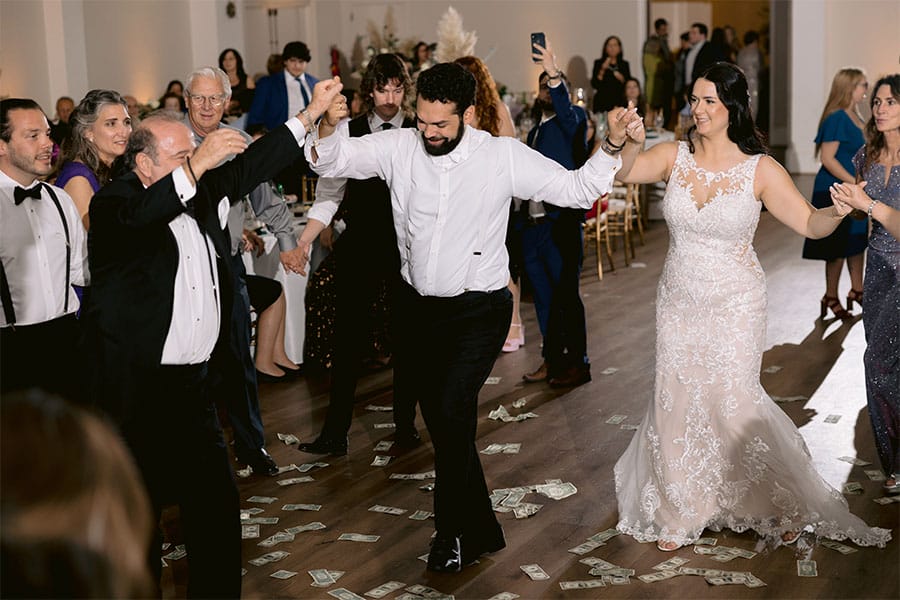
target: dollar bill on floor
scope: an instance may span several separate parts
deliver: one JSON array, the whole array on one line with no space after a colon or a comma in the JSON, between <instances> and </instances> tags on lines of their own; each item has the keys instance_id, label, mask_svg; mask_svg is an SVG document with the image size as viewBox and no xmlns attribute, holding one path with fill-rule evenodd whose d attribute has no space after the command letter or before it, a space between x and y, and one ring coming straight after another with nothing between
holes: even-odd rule
<instances>
[{"instance_id":1,"label":"dollar bill on floor","mask_svg":"<svg viewBox=\"0 0 900 600\"><path fill-rule=\"evenodd\" d=\"M702 545L715 546L717 543L717 539L712 537L703 537L697 539L694 543L694 545Z\"/></svg>"},{"instance_id":2,"label":"dollar bill on floor","mask_svg":"<svg viewBox=\"0 0 900 600\"><path fill-rule=\"evenodd\" d=\"M523 502L512 509L516 519L527 518L534 515L541 509L543 505Z\"/></svg>"},{"instance_id":3,"label":"dollar bill on floor","mask_svg":"<svg viewBox=\"0 0 900 600\"><path fill-rule=\"evenodd\" d=\"M744 585L749 588L755 588L764 587L768 585L760 579L752 574L748 573Z\"/></svg>"},{"instance_id":4,"label":"dollar bill on floor","mask_svg":"<svg viewBox=\"0 0 900 600\"><path fill-rule=\"evenodd\" d=\"M595 534L588 538L588 541L596 541L604 543L610 539L621 534L616 528L611 528Z\"/></svg>"},{"instance_id":5,"label":"dollar bill on floor","mask_svg":"<svg viewBox=\"0 0 900 600\"><path fill-rule=\"evenodd\" d=\"M247 499L246 502L255 503L270 504L278 499L275 497L271 497L254 495Z\"/></svg>"},{"instance_id":6,"label":"dollar bill on floor","mask_svg":"<svg viewBox=\"0 0 900 600\"><path fill-rule=\"evenodd\" d=\"M411 520L415 520L422 521L427 520L435 515L431 512L423 510L417 510L408 517Z\"/></svg>"},{"instance_id":7,"label":"dollar bill on floor","mask_svg":"<svg viewBox=\"0 0 900 600\"><path fill-rule=\"evenodd\" d=\"M715 577L720 576L725 572L717 569L712 569L693 567L682 567L677 568L678 573L682 575L688 575L706 577Z\"/></svg>"},{"instance_id":8,"label":"dollar bill on floor","mask_svg":"<svg viewBox=\"0 0 900 600\"><path fill-rule=\"evenodd\" d=\"M503 405L499 405L497 409L495 409L489 412L488 418L492 420L503 420L504 417L508 418L510 415Z\"/></svg>"},{"instance_id":9,"label":"dollar bill on floor","mask_svg":"<svg viewBox=\"0 0 900 600\"><path fill-rule=\"evenodd\" d=\"M165 559L163 558L161 558L161 567L164 568L165 568L169 566Z\"/></svg>"},{"instance_id":10,"label":"dollar bill on floor","mask_svg":"<svg viewBox=\"0 0 900 600\"><path fill-rule=\"evenodd\" d=\"M370 466L379 467L383 467L387 465L391 460L391 456L385 455L376 455Z\"/></svg>"},{"instance_id":11,"label":"dollar bill on floor","mask_svg":"<svg viewBox=\"0 0 900 600\"><path fill-rule=\"evenodd\" d=\"M426 492L430 492L434 491L435 487L435 483L428 483L418 487L418 489Z\"/></svg>"},{"instance_id":12,"label":"dollar bill on floor","mask_svg":"<svg viewBox=\"0 0 900 600\"><path fill-rule=\"evenodd\" d=\"M448 595L433 588L420 584L414 584L405 588L407 592L427 598L447 598Z\"/></svg>"},{"instance_id":13,"label":"dollar bill on floor","mask_svg":"<svg viewBox=\"0 0 900 600\"><path fill-rule=\"evenodd\" d=\"M900 496L887 496L885 497L881 497L873 499L874 502L881 505L885 505L893 503L900 503Z\"/></svg>"},{"instance_id":14,"label":"dollar bill on floor","mask_svg":"<svg viewBox=\"0 0 900 600\"><path fill-rule=\"evenodd\" d=\"M287 534L294 535L304 532L326 529L326 525L320 522L312 522L307 524L291 527L284 530Z\"/></svg>"},{"instance_id":15,"label":"dollar bill on floor","mask_svg":"<svg viewBox=\"0 0 900 600\"><path fill-rule=\"evenodd\" d=\"M394 441L388 440L385 440L378 442L374 448L374 452L385 452L389 451L392 446L394 445Z\"/></svg>"},{"instance_id":16,"label":"dollar bill on floor","mask_svg":"<svg viewBox=\"0 0 900 600\"><path fill-rule=\"evenodd\" d=\"M289 533L283 532L279 532L265 539L257 544L262 547L271 547L280 543L289 542L294 540L294 535Z\"/></svg>"},{"instance_id":17,"label":"dollar bill on floor","mask_svg":"<svg viewBox=\"0 0 900 600\"><path fill-rule=\"evenodd\" d=\"M607 582L611 585L630 585L631 581L630 577L625 575L610 575Z\"/></svg>"},{"instance_id":18,"label":"dollar bill on floor","mask_svg":"<svg viewBox=\"0 0 900 600\"><path fill-rule=\"evenodd\" d=\"M277 524L279 520L279 517L249 517L242 520L242 524L247 525L270 525Z\"/></svg>"},{"instance_id":19,"label":"dollar bill on floor","mask_svg":"<svg viewBox=\"0 0 900 600\"><path fill-rule=\"evenodd\" d=\"M364 595L375 599L381 598L393 592L403 588L407 584L397 581L389 581L366 592Z\"/></svg>"},{"instance_id":20,"label":"dollar bill on floor","mask_svg":"<svg viewBox=\"0 0 900 600\"><path fill-rule=\"evenodd\" d=\"M327 594L339 600L364 600L366 599L345 588L337 588L337 589L328 591Z\"/></svg>"},{"instance_id":21,"label":"dollar bill on floor","mask_svg":"<svg viewBox=\"0 0 900 600\"><path fill-rule=\"evenodd\" d=\"M532 580L549 580L549 575L537 564L520 565L520 569Z\"/></svg>"},{"instance_id":22,"label":"dollar bill on floor","mask_svg":"<svg viewBox=\"0 0 900 600\"><path fill-rule=\"evenodd\" d=\"M861 484L862 483L850 481L852 482L843 483L842 490L844 494L857 495L861 495L865 492Z\"/></svg>"},{"instance_id":23,"label":"dollar bill on floor","mask_svg":"<svg viewBox=\"0 0 900 600\"><path fill-rule=\"evenodd\" d=\"M620 426L620 430L627 430L634 431L638 429L639 425L635 424L631 424L625 423Z\"/></svg>"},{"instance_id":24,"label":"dollar bill on floor","mask_svg":"<svg viewBox=\"0 0 900 600\"><path fill-rule=\"evenodd\" d=\"M682 558L677 556L669 559L652 567L652 569L661 571L666 570L677 570L677 568L689 562L689 559Z\"/></svg>"},{"instance_id":25,"label":"dollar bill on floor","mask_svg":"<svg viewBox=\"0 0 900 600\"><path fill-rule=\"evenodd\" d=\"M854 457L846 456L842 456L837 459L857 466L867 466L871 465L871 463L861 459Z\"/></svg>"},{"instance_id":26,"label":"dollar bill on floor","mask_svg":"<svg viewBox=\"0 0 900 600\"><path fill-rule=\"evenodd\" d=\"M515 408L520 408L524 407L527 403L527 399L525 398L521 398L516 400L511 405Z\"/></svg>"},{"instance_id":27,"label":"dollar bill on floor","mask_svg":"<svg viewBox=\"0 0 900 600\"><path fill-rule=\"evenodd\" d=\"M706 577L706 581L710 584L715 586L730 585L744 585L747 580L745 576L726 575L714 577Z\"/></svg>"},{"instance_id":28,"label":"dollar bill on floor","mask_svg":"<svg viewBox=\"0 0 900 600\"><path fill-rule=\"evenodd\" d=\"M307 483L315 480L310 476L303 476L301 477L296 477L278 480L275 483L280 486L286 486L293 485L301 483Z\"/></svg>"},{"instance_id":29,"label":"dollar bill on floor","mask_svg":"<svg viewBox=\"0 0 900 600\"><path fill-rule=\"evenodd\" d=\"M370 507L367 511L375 512L392 515L402 515L408 511L405 509L394 507L379 505L376 504Z\"/></svg>"},{"instance_id":30,"label":"dollar bill on floor","mask_svg":"<svg viewBox=\"0 0 900 600\"><path fill-rule=\"evenodd\" d=\"M175 549L167 554L166 554L161 557L172 561L179 560L187 556L187 552L184 548L176 547Z\"/></svg>"},{"instance_id":31,"label":"dollar bill on floor","mask_svg":"<svg viewBox=\"0 0 900 600\"><path fill-rule=\"evenodd\" d=\"M480 452L481 454L490 455L499 454L503 450L504 444L492 443Z\"/></svg>"},{"instance_id":32,"label":"dollar bill on floor","mask_svg":"<svg viewBox=\"0 0 900 600\"><path fill-rule=\"evenodd\" d=\"M680 573L674 570L665 570L647 574L638 576L638 579L646 583L653 583L665 580L680 575Z\"/></svg>"},{"instance_id":33,"label":"dollar bill on floor","mask_svg":"<svg viewBox=\"0 0 900 600\"><path fill-rule=\"evenodd\" d=\"M376 535L353 533L342 533L337 540L344 541L363 542L368 543L372 543L376 542L380 539L380 535Z\"/></svg>"},{"instance_id":34,"label":"dollar bill on floor","mask_svg":"<svg viewBox=\"0 0 900 600\"><path fill-rule=\"evenodd\" d=\"M508 443L504 445L502 453L507 454L518 454L521 449L521 443Z\"/></svg>"},{"instance_id":35,"label":"dollar bill on floor","mask_svg":"<svg viewBox=\"0 0 900 600\"><path fill-rule=\"evenodd\" d=\"M427 563L429 555L430 554L426 553L417 557L418 560L422 561Z\"/></svg>"},{"instance_id":36,"label":"dollar bill on floor","mask_svg":"<svg viewBox=\"0 0 900 600\"><path fill-rule=\"evenodd\" d=\"M267 553L254 559L247 561L254 566L260 566L281 560L289 555L289 552L279 550Z\"/></svg>"},{"instance_id":37,"label":"dollar bill on floor","mask_svg":"<svg viewBox=\"0 0 900 600\"><path fill-rule=\"evenodd\" d=\"M502 378L497 376L491 376L486 379L485 382L486 385L495 385L499 384Z\"/></svg>"},{"instance_id":38,"label":"dollar bill on floor","mask_svg":"<svg viewBox=\"0 0 900 600\"><path fill-rule=\"evenodd\" d=\"M536 492L554 500L560 500L576 494L578 490L570 481L558 484L541 484L537 486Z\"/></svg>"},{"instance_id":39,"label":"dollar bill on floor","mask_svg":"<svg viewBox=\"0 0 900 600\"><path fill-rule=\"evenodd\" d=\"M559 585L562 590L591 589L592 588L605 587L605 584L602 579L596 579L592 580L572 581L560 581Z\"/></svg>"},{"instance_id":40,"label":"dollar bill on floor","mask_svg":"<svg viewBox=\"0 0 900 600\"><path fill-rule=\"evenodd\" d=\"M834 424L838 423L841 418L842 415L838 414L832 414L828 416L824 419L824 423L830 424Z\"/></svg>"},{"instance_id":41,"label":"dollar bill on floor","mask_svg":"<svg viewBox=\"0 0 900 600\"><path fill-rule=\"evenodd\" d=\"M797 574L801 577L818 577L817 569L817 565L816 561L810 560L797 560Z\"/></svg>"},{"instance_id":42,"label":"dollar bill on floor","mask_svg":"<svg viewBox=\"0 0 900 600\"><path fill-rule=\"evenodd\" d=\"M297 470L297 465L293 463L290 463L292 464L279 466L277 472L278 475L281 475L289 471L296 470Z\"/></svg>"},{"instance_id":43,"label":"dollar bill on floor","mask_svg":"<svg viewBox=\"0 0 900 600\"><path fill-rule=\"evenodd\" d=\"M874 469L872 470L864 470L864 472L870 481L880 482L886 480L886 477L882 471L878 469Z\"/></svg>"},{"instance_id":44,"label":"dollar bill on floor","mask_svg":"<svg viewBox=\"0 0 900 600\"><path fill-rule=\"evenodd\" d=\"M374 429L391 429L396 427L396 424L392 422L387 422L383 423L375 423L373 426Z\"/></svg>"},{"instance_id":45,"label":"dollar bill on floor","mask_svg":"<svg viewBox=\"0 0 900 600\"><path fill-rule=\"evenodd\" d=\"M597 557L586 557L578 561L579 563L587 565L605 571L617 568L619 566Z\"/></svg>"},{"instance_id":46,"label":"dollar bill on floor","mask_svg":"<svg viewBox=\"0 0 900 600\"><path fill-rule=\"evenodd\" d=\"M259 538L260 534L259 529L259 524L242 524L242 539L252 539Z\"/></svg>"},{"instance_id":47,"label":"dollar bill on floor","mask_svg":"<svg viewBox=\"0 0 900 600\"><path fill-rule=\"evenodd\" d=\"M772 374L776 373L783 369L783 367L778 365L772 365L762 370L763 373Z\"/></svg>"},{"instance_id":48,"label":"dollar bill on floor","mask_svg":"<svg viewBox=\"0 0 900 600\"><path fill-rule=\"evenodd\" d=\"M316 463L305 463L294 468L299 472L304 473L311 471L313 468L320 467L325 467L329 466L328 463L314 462Z\"/></svg>"},{"instance_id":49,"label":"dollar bill on floor","mask_svg":"<svg viewBox=\"0 0 900 600\"><path fill-rule=\"evenodd\" d=\"M404 592L404 593L396 597L392 600L422 600L424 597L408 592Z\"/></svg>"},{"instance_id":50,"label":"dollar bill on floor","mask_svg":"<svg viewBox=\"0 0 900 600\"><path fill-rule=\"evenodd\" d=\"M282 508L283 511L296 511L300 510L307 511L318 511L322 509L322 505L316 504L285 504Z\"/></svg>"},{"instance_id":51,"label":"dollar bill on floor","mask_svg":"<svg viewBox=\"0 0 900 600\"><path fill-rule=\"evenodd\" d=\"M617 425L623 423L627 419L627 415L614 415L605 421L606 424Z\"/></svg>"},{"instance_id":52,"label":"dollar bill on floor","mask_svg":"<svg viewBox=\"0 0 900 600\"><path fill-rule=\"evenodd\" d=\"M279 570L268 575L273 578L280 579L285 580L283 579L288 579L297 575L297 572L290 571L286 570Z\"/></svg>"},{"instance_id":53,"label":"dollar bill on floor","mask_svg":"<svg viewBox=\"0 0 900 600\"><path fill-rule=\"evenodd\" d=\"M313 580L312 586L317 587L327 587L336 583L336 581L326 569L314 569L307 572Z\"/></svg>"},{"instance_id":54,"label":"dollar bill on floor","mask_svg":"<svg viewBox=\"0 0 900 600\"><path fill-rule=\"evenodd\" d=\"M573 548L569 548L568 552L578 555L583 555L588 553L601 546L606 545L602 542L594 541L586 541Z\"/></svg>"},{"instance_id":55,"label":"dollar bill on floor","mask_svg":"<svg viewBox=\"0 0 900 600\"><path fill-rule=\"evenodd\" d=\"M825 539L820 542L823 547L831 549L845 555L857 552L857 549L851 547L830 539Z\"/></svg>"},{"instance_id":56,"label":"dollar bill on floor","mask_svg":"<svg viewBox=\"0 0 900 600\"><path fill-rule=\"evenodd\" d=\"M487 600L515 600L520 597L519 595L511 592L501 592L496 594Z\"/></svg>"},{"instance_id":57,"label":"dollar bill on floor","mask_svg":"<svg viewBox=\"0 0 900 600\"><path fill-rule=\"evenodd\" d=\"M289 434L277 433L277 438L287 445L299 444L300 440L293 434Z\"/></svg>"},{"instance_id":58,"label":"dollar bill on floor","mask_svg":"<svg viewBox=\"0 0 900 600\"><path fill-rule=\"evenodd\" d=\"M613 367L609 367L601 371L601 375L610 375L615 373L620 369Z\"/></svg>"},{"instance_id":59,"label":"dollar bill on floor","mask_svg":"<svg viewBox=\"0 0 900 600\"><path fill-rule=\"evenodd\" d=\"M377 412L389 412L393 410L393 407L390 405L380 405L370 404L365 407L365 410Z\"/></svg>"}]
</instances>

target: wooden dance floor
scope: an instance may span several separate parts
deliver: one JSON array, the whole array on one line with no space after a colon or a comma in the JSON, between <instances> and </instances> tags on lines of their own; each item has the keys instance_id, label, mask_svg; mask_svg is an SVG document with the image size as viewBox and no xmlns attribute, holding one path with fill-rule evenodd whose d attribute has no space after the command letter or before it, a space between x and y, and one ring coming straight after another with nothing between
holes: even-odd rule
<instances>
[{"instance_id":1,"label":"wooden dance floor","mask_svg":"<svg viewBox=\"0 0 900 600\"><path fill-rule=\"evenodd\" d=\"M302 441L312 441L322 425L328 398L326 384L310 377L260 387L268 449L279 465L327 462L303 474L292 470L277 478L253 476L238 481L242 509L262 508L255 517L279 517L277 524L259 526L260 538L243 541L243 598L332 598L326 593L342 587L359 595L390 581L424 585L459 599L486 599L505 591L525 599L580 598L900 598L898 523L900 504L878 505L881 483L868 480L862 469L878 468L866 406L862 360L865 343L862 322L817 321L824 284L823 264L800 259L802 239L764 212L755 245L769 281L769 330L763 367L782 367L762 374L762 383L772 396L802 398L782 405L803 433L822 475L839 490L846 482L860 482L862 494L845 496L853 512L870 524L892 529L894 538L885 549L863 548L846 555L818 544L809 534L795 546L768 547L752 533L707 532L718 544L758 552L754 558L720 563L685 548L668 554L623 535L581 556L568 552L594 534L615 527L618 518L612 470L634 432L605 422L615 415L625 415L625 424L639 424L653 393L655 293L668 242L665 224L653 221L635 258L643 266L624 267L621 250L615 256L618 268L597 281L593 248L587 254L582 280L593 381L576 389L557 391L544 384L523 384L520 376L540 364L540 339L532 304L522 304L527 344L520 351L500 356L491 375L499 380L481 391L477 443L480 450L494 443L521 443L519 454L480 455L490 489L533 485L553 478L574 484L578 493L557 501L532 492L523 501L544 505L535 515L517 520L512 512L497 515L506 533L507 548L454 575L429 573L419 556L427 553L434 520L410 520L416 510L432 511L432 493L419 488L428 481L390 479L391 474L419 474L433 469L432 449L421 417L416 421L425 443L410 452L374 452L376 443L392 438L392 430L376 427L392 421L390 413L366 410L367 405L391 405L391 370L370 374L360 384L347 457L322 457L302 453L278 440L276 433L293 433ZM652 567L675 556L691 561L685 566L753 573L766 587L712 586L699 576L683 576L645 584L636 576L656 572ZM636 571L628 584L563 592L559 582L594 580L580 559L590 556ZM185 596L186 560L172 560L164 570L164 596ZM293 540L267 548L257 544L280 530L319 521L326 528L298 533ZM487 416L501 404L513 415L532 410L539 417L508 424ZM336 584L316 588L307 570L343 571ZM247 561L279 549L291 554L277 562L255 567ZM797 560L815 560L818 577L798 577ZM519 567L537 563L550 578L533 582ZM375 543L337 540L343 532L381 536ZM374 504L407 510L399 516L368 511ZM321 510L282 511L284 504L319 504ZM306 475L315 480L281 487L276 480ZM876 466L862 468L837 459L843 456L858 457ZM171 514L166 524L171 543L181 543ZM393 456L386 467L370 466L377 453ZM247 502L254 495L278 498L269 505ZM269 575L281 569L298 573L283 581ZM402 588L383 596L392 600L405 592ZM514 401L525 398L524 408L513 408ZM835 424L824 421L830 415L841 415ZM844 273L842 297L850 286Z\"/></svg>"}]
</instances>

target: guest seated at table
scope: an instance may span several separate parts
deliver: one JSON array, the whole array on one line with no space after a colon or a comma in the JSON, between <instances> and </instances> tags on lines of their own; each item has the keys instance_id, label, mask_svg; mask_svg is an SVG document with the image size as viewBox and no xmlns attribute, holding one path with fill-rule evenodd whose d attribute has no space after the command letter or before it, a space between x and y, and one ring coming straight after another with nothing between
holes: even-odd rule
<instances>
[{"instance_id":1,"label":"guest seated at table","mask_svg":"<svg viewBox=\"0 0 900 600\"><path fill-rule=\"evenodd\" d=\"M644 119L646 127L650 125L647 118L648 113L646 100L642 92L640 82L636 79L632 77L626 80L621 101L621 106L628 106L628 102L632 102L638 113Z\"/></svg>"},{"instance_id":2,"label":"guest seated at table","mask_svg":"<svg viewBox=\"0 0 900 600\"><path fill-rule=\"evenodd\" d=\"M257 314L255 364L258 376L262 374L279 377L290 371L299 373L300 367L286 355L285 344L286 301L282 285L273 279L256 275L246 274L245 278L250 304ZM242 240L242 251L247 252L255 252L258 258L265 252L265 244L262 238L254 232L244 228Z\"/></svg>"}]
</instances>

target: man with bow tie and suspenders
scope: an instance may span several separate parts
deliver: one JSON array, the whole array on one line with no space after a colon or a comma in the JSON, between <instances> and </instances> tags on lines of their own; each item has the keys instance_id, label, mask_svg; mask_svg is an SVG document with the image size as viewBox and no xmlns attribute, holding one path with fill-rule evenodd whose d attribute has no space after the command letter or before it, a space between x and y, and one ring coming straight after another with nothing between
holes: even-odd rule
<instances>
[{"instance_id":1,"label":"man with bow tie and suspenders","mask_svg":"<svg viewBox=\"0 0 900 600\"><path fill-rule=\"evenodd\" d=\"M77 358L78 322L76 318L80 303L71 285L86 285L86 234L72 199L65 191L39 180L52 172L51 159L53 144L46 115L34 100L10 98L0 101L0 257L2 261L0 272L0 389L4 393L35 387L40 387L67 397L80 399L81 381Z\"/></svg>"}]
</instances>

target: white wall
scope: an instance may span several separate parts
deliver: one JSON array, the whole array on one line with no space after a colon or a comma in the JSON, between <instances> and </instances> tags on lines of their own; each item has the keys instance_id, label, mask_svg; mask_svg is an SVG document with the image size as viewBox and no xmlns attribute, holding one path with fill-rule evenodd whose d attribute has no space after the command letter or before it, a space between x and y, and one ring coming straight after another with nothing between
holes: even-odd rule
<instances>
[{"instance_id":1,"label":"white wall","mask_svg":"<svg viewBox=\"0 0 900 600\"><path fill-rule=\"evenodd\" d=\"M819 163L814 157L814 142L819 118L828 94L833 76L841 68L847 66L862 67L873 85L880 75L900 72L900 2L884 0L793 0L792 11L793 26L791 45L790 145L787 156L787 168L793 172L814 173L819 169Z\"/></svg>"}]
</instances>

